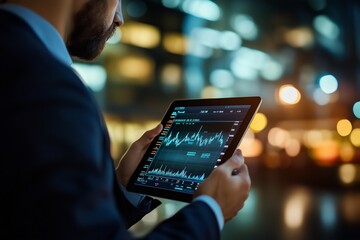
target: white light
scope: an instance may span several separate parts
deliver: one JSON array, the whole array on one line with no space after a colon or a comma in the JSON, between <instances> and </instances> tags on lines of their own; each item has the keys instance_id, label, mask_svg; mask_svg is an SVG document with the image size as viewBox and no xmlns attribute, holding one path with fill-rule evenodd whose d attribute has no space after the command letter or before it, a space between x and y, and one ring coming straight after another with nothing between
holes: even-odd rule
<instances>
[{"instance_id":1,"label":"white light","mask_svg":"<svg viewBox=\"0 0 360 240\"><path fill-rule=\"evenodd\" d=\"M222 48L229 51L238 49L240 46L242 42L241 38L235 33L231 31L223 31L220 36L218 45Z\"/></svg>"},{"instance_id":2,"label":"white light","mask_svg":"<svg viewBox=\"0 0 360 240\"><path fill-rule=\"evenodd\" d=\"M330 95L326 94L319 88L318 88L314 91L313 95L314 101L319 105L323 105L321 106L328 104L330 101Z\"/></svg>"},{"instance_id":3,"label":"white light","mask_svg":"<svg viewBox=\"0 0 360 240\"><path fill-rule=\"evenodd\" d=\"M196 41L190 40L189 39L187 46L187 50L186 48L187 54L188 54L201 58L209 58L211 57L213 53L213 49L209 47L203 45Z\"/></svg>"},{"instance_id":4,"label":"white light","mask_svg":"<svg viewBox=\"0 0 360 240\"><path fill-rule=\"evenodd\" d=\"M338 82L336 78L334 76L330 75L326 75L322 77L321 78L319 82L319 83L321 90L328 94L334 93L337 90L338 86Z\"/></svg>"},{"instance_id":5,"label":"white light","mask_svg":"<svg viewBox=\"0 0 360 240\"><path fill-rule=\"evenodd\" d=\"M192 30L190 34L190 37L192 41L195 41L205 46L212 48L218 48L218 44L220 37L220 32L216 30L208 28L196 28Z\"/></svg>"},{"instance_id":6,"label":"white light","mask_svg":"<svg viewBox=\"0 0 360 240\"><path fill-rule=\"evenodd\" d=\"M300 101L301 97L301 95L298 89L297 89L293 86L289 84L288 85L284 85L280 87L279 91L279 95L280 101L284 103L284 104L288 104L292 105L297 103Z\"/></svg>"},{"instance_id":7,"label":"white light","mask_svg":"<svg viewBox=\"0 0 360 240\"><path fill-rule=\"evenodd\" d=\"M251 66L246 66L246 64L242 64L241 62L237 61L233 61L231 64L231 69L235 76L239 78L240 79L248 81L254 81L257 79L258 73L257 69L256 69Z\"/></svg>"},{"instance_id":8,"label":"white light","mask_svg":"<svg viewBox=\"0 0 360 240\"><path fill-rule=\"evenodd\" d=\"M322 15L318 16L317 16L314 21L314 26L317 31L322 35L330 39L337 39L339 36L340 32L339 28L331 19L326 16Z\"/></svg>"},{"instance_id":9,"label":"white light","mask_svg":"<svg viewBox=\"0 0 360 240\"><path fill-rule=\"evenodd\" d=\"M199 94L198 93L204 88L205 83L203 73L199 68L193 65L190 65L185 68L185 72L184 72L187 89L186 89L190 96L194 96Z\"/></svg>"},{"instance_id":10,"label":"white light","mask_svg":"<svg viewBox=\"0 0 360 240\"><path fill-rule=\"evenodd\" d=\"M359 101L355 103L353 107L353 112L357 119L358 117L360 120L360 101Z\"/></svg>"},{"instance_id":11,"label":"white light","mask_svg":"<svg viewBox=\"0 0 360 240\"><path fill-rule=\"evenodd\" d=\"M72 66L81 77L85 84L91 88L92 90L96 92L100 91L104 88L106 81L107 76L106 71L102 66L98 65L93 65L77 63L74 63Z\"/></svg>"},{"instance_id":12,"label":"white light","mask_svg":"<svg viewBox=\"0 0 360 240\"><path fill-rule=\"evenodd\" d=\"M255 40L258 35L258 29L254 21L250 16L242 14L237 14L239 15L234 16L231 21L232 27L239 33L242 38L249 40Z\"/></svg>"},{"instance_id":13,"label":"white light","mask_svg":"<svg viewBox=\"0 0 360 240\"><path fill-rule=\"evenodd\" d=\"M215 21L221 18L221 10L217 4L208 0L185 0L182 5L183 11L189 14L193 15L197 17L207 19L205 20Z\"/></svg>"},{"instance_id":14,"label":"white light","mask_svg":"<svg viewBox=\"0 0 360 240\"><path fill-rule=\"evenodd\" d=\"M286 200L284 208L285 212L284 213L284 217L285 223L289 228L294 229L299 228L303 225L306 211L308 206L309 198L309 194L307 191L300 189L295 192Z\"/></svg>"},{"instance_id":15,"label":"white light","mask_svg":"<svg viewBox=\"0 0 360 240\"><path fill-rule=\"evenodd\" d=\"M253 81L257 79L259 72L262 69L263 65L268 58L266 54L262 52L257 50L244 47L243 47L238 50L234 59L231 63L231 69L234 74L234 75L243 80L246 80Z\"/></svg>"},{"instance_id":16,"label":"white light","mask_svg":"<svg viewBox=\"0 0 360 240\"><path fill-rule=\"evenodd\" d=\"M210 81L213 86L220 88L228 88L233 86L235 82L235 80L233 76L230 71L222 69L216 69L218 70L214 70L210 75Z\"/></svg>"}]
</instances>

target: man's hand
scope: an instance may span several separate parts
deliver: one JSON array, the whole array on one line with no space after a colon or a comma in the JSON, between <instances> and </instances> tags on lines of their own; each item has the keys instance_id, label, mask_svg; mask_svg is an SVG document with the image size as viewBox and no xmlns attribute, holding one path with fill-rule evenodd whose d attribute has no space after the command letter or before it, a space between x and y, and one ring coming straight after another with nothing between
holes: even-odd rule
<instances>
[{"instance_id":1,"label":"man's hand","mask_svg":"<svg viewBox=\"0 0 360 240\"><path fill-rule=\"evenodd\" d=\"M237 149L234 153L232 157L223 164L213 170L209 177L200 184L194 195L194 198L201 195L209 195L218 203L221 208L225 221L225 222L233 218L244 205L244 203L248 196L250 188L251 182L247 167L242 156L241 150Z\"/></svg>"},{"instance_id":2,"label":"man's hand","mask_svg":"<svg viewBox=\"0 0 360 240\"><path fill-rule=\"evenodd\" d=\"M128 183L131 176L135 170L145 153L149 145L154 138L161 132L163 127L160 123L154 128L150 130L145 132L138 140L134 142L123 156L120 161L117 167L116 166L116 171L117 177L121 184L126 187Z\"/></svg>"}]
</instances>

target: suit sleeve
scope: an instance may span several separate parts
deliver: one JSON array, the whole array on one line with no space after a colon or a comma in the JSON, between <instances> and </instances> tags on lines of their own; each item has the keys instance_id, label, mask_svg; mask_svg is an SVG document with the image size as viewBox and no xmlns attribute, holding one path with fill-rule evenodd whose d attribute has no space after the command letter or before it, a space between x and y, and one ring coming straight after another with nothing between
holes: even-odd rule
<instances>
[{"instance_id":1,"label":"suit sleeve","mask_svg":"<svg viewBox=\"0 0 360 240\"><path fill-rule=\"evenodd\" d=\"M158 240L159 239L192 239L196 240L201 239L213 240L220 239L220 233L218 224L215 215L207 204L201 201L195 201L188 205L182 209L172 217L159 224L154 230L144 237L144 239Z\"/></svg>"}]
</instances>

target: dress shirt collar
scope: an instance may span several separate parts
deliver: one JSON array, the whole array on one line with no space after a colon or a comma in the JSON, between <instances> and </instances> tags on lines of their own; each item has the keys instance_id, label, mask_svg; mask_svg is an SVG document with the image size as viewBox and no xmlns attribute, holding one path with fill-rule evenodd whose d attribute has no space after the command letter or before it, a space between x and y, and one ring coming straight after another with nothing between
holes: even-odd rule
<instances>
[{"instance_id":1,"label":"dress shirt collar","mask_svg":"<svg viewBox=\"0 0 360 240\"><path fill-rule=\"evenodd\" d=\"M34 12L24 7L14 4L4 4L0 5L0 9L2 9L12 13L16 15L26 22L39 38L50 52L59 60L63 63L70 66L72 64L72 60L68 52L64 42L61 36L57 30L46 20Z\"/></svg>"}]
</instances>

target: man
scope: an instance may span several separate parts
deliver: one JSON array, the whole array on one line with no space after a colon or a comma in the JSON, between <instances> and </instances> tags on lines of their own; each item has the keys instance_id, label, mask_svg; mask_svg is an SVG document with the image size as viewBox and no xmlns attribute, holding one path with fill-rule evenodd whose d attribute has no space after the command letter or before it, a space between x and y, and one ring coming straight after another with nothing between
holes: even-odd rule
<instances>
[{"instance_id":1,"label":"man","mask_svg":"<svg viewBox=\"0 0 360 240\"><path fill-rule=\"evenodd\" d=\"M123 24L119 0L10 0L0 6L0 78L0 160L1 198L0 215L0 239L86 239L130 239L134 237L126 230L159 204L158 200L125 191L125 187L150 142L163 129L160 125L146 132L139 140L132 144L121 160L115 171L110 155L108 135L100 113L93 98L71 67L70 55L89 60L99 55L115 28ZM214 170L212 174L201 184L195 194L192 203L180 210L176 215L160 224L144 238L152 239L218 239L224 222L232 219L242 207L248 195L250 184L250 179L241 153L238 149L227 162ZM237 175L232 174L234 169L239 170Z\"/></svg>"}]
</instances>

